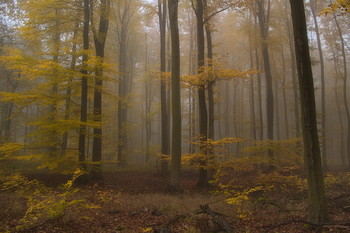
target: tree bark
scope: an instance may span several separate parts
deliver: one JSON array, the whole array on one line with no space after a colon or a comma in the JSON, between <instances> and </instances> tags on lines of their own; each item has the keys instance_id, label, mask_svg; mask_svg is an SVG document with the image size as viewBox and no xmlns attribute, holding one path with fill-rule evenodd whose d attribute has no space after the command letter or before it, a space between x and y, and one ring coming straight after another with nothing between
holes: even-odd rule
<instances>
[{"instance_id":1,"label":"tree bark","mask_svg":"<svg viewBox=\"0 0 350 233\"><path fill-rule=\"evenodd\" d=\"M317 128L316 112L314 88L312 72L307 33L304 4L303 0L290 0L292 18L294 33L295 49L297 62L299 85L301 104L302 127L304 144L304 159L307 176L310 210L309 217L311 222L317 224L326 223L329 219L326 201L321 158Z\"/></svg>"},{"instance_id":2,"label":"tree bark","mask_svg":"<svg viewBox=\"0 0 350 233\"><path fill-rule=\"evenodd\" d=\"M197 49L198 47L197 56L197 69L198 74L203 73L204 61L204 48L205 50L204 43L204 33L203 8L203 4L202 0L196 0L196 9L197 35ZM208 119L206 102L205 89L205 84L203 84L198 87L198 97L199 119L199 125L200 137L202 142L206 141L208 137ZM208 182L208 178L206 166L206 162L204 160L201 165L202 167L199 172L199 180L197 185L201 187L206 187ZM205 146L201 146L200 151L205 156L207 156L207 151Z\"/></svg>"},{"instance_id":3,"label":"tree bark","mask_svg":"<svg viewBox=\"0 0 350 233\"><path fill-rule=\"evenodd\" d=\"M170 154L169 141L169 130L168 126L167 103L167 89L165 80L161 79L160 89L161 107L161 154ZM166 21L167 17L166 10L167 4L166 6L166 1L158 0L158 13L159 17L160 37L160 69L161 73L166 72ZM166 174L168 171L168 161L162 161L161 166L161 170L162 174Z\"/></svg>"},{"instance_id":4,"label":"tree bark","mask_svg":"<svg viewBox=\"0 0 350 233\"><path fill-rule=\"evenodd\" d=\"M347 59L345 49L345 43L342 31L340 27L339 23L335 14L333 12L334 19L339 35L341 42L342 53L343 63L343 95L345 108L347 120L347 146L348 164L348 168L350 171L350 113L348 101L347 92L347 75L348 77L347 70Z\"/></svg>"},{"instance_id":5,"label":"tree bark","mask_svg":"<svg viewBox=\"0 0 350 233\"><path fill-rule=\"evenodd\" d=\"M172 132L171 165L171 185L174 190L179 191L180 189L181 162L181 110L180 87L180 45L179 40L178 17L178 0L168 0L168 5L170 25L171 40L172 62L171 70L172 90Z\"/></svg>"},{"instance_id":6,"label":"tree bark","mask_svg":"<svg viewBox=\"0 0 350 233\"><path fill-rule=\"evenodd\" d=\"M268 41L267 43L268 38L269 22L270 0L268 0L267 13L265 14L264 6L265 4L265 0L256 0L258 8L258 16L260 29L260 33L262 41L261 44L262 54L264 65L265 76L266 82L266 106L267 138L269 140L273 140L274 122L274 101L272 83L272 78L270 62L269 54ZM268 150L268 154L270 161L270 166L272 166L272 161L274 156L272 150Z\"/></svg>"},{"instance_id":7,"label":"tree bark","mask_svg":"<svg viewBox=\"0 0 350 233\"><path fill-rule=\"evenodd\" d=\"M324 169L328 168L327 167L327 155L326 124L326 113L325 92L325 77L324 60L321 41L316 11L316 1L314 0L310 0L310 7L312 15L314 22L317 41L319 57L320 61L321 81L321 134L322 136L321 141L322 145L321 149L322 153L322 161Z\"/></svg>"},{"instance_id":8,"label":"tree bark","mask_svg":"<svg viewBox=\"0 0 350 233\"><path fill-rule=\"evenodd\" d=\"M86 170L85 157L86 159L86 128L85 124L87 120L88 92L88 86L87 77L88 73L87 66L88 57L89 43L89 31L90 15L90 11L89 0L84 0L83 4L84 10L83 36L83 48L82 67L81 74L82 72L81 91L81 98L80 115L80 119L81 123L79 131L79 142L78 146L79 154L79 162L83 170Z\"/></svg>"},{"instance_id":9,"label":"tree bark","mask_svg":"<svg viewBox=\"0 0 350 233\"><path fill-rule=\"evenodd\" d=\"M110 0L101 0L100 13L99 28L97 33L93 28L94 34L94 38L95 50L97 59L97 63L95 67L95 75L94 98L94 111L93 109L94 117L94 121L100 125L98 127L94 127L93 134L94 134L93 141L92 161L95 162L92 170L92 174L94 178L101 178L101 169L102 147L102 95L103 73L103 63L105 52L105 43L107 35L109 22L110 4Z\"/></svg>"},{"instance_id":10,"label":"tree bark","mask_svg":"<svg viewBox=\"0 0 350 233\"><path fill-rule=\"evenodd\" d=\"M74 29L73 36L72 55L70 67L72 71L76 69L76 62L77 58L76 53L77 49L77 45L76 41L79 27L79 21L77 21ZM68 86L66 92L66 99L65 120L68 120L69 118L71 107L71 97L72 89L70 85L72 81L72 79L71 78L68 82ZM62 145L62 152L65 153L67 152L68 140L68 132L65 132L63 136Z\"/></svg>"}]
</instances>

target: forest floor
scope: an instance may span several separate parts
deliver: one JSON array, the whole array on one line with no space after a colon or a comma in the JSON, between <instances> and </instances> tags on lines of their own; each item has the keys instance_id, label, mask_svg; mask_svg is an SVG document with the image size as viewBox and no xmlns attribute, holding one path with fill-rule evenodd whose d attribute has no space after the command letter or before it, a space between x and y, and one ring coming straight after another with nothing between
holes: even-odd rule
<instances>
[{"instance_id":1,"label":"forest floor","mask_svg":"<svg viewBox=\"0 0 350 233\"><path fill-rule=\"evenodd\" d=\"M304 191L294 191L269 193L270 198L262 197L258 190L250 193L249 200L237 200L236 204L230 205L226 203L227 197L223 193L215 192L216 188L212 188L205 190L197 188L197 173L192 170L183 171L182 178L183 192L174 194L169 191L168 178L160 176L156 171L130 171L116 171L103 174L103 180L97 182L64 189L60 188L59 184L65 183L70 179L68 175L38 173L27 175L29 182L36 179L45 185L37 185L35 193L28 194L29 190L18 192L13 189L0 191L0 232L102 232L119 232L136 233L141 232L184 233L207 232L228 232L227 227L231 228L233 232L350 232L350 188L338 183L333 185L327 193L329 201L330 213L333 223L328 225L318 226L312 226L305 221L307 212L305 201L308 194ZM245 196L243 191L240 196ZM202 208L207 205L208 209Z\"/></svg>"}]
</instances>

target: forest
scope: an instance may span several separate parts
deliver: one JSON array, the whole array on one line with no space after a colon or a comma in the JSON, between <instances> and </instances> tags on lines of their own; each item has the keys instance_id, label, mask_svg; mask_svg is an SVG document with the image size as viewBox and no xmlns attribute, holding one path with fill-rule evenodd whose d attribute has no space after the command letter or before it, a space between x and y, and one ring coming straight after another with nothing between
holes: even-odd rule
<instances>
[{"instance_id":1,"label":"forest","mask_svg":"<svg viewBox=\"0 0 350 233\"><path fill-rule=\"evenodd\" d=\"M0 232L117 232L192 233L217 232L350 232L350 86L348 82L350 53L350 0L53 0L1 0L0 8Z\"/></svg>"}]
</instances>

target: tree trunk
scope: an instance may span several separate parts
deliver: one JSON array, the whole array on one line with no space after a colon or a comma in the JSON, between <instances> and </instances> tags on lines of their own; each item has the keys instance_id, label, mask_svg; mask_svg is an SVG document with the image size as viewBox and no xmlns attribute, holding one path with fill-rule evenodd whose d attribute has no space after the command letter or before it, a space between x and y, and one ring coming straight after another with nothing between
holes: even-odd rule
<instances>
[{"instance_id":1,"label":"tree trunk","mask_svg":"<svg viewBox=\"0 0 350 233\"><path fill-rule=\"evenodd\" d=\"M321 118L321 131L322 139L321 137L322 147L321 149L322 153L322 158L323 166L326 170L327 166L327 159L326 128L326 116L325 89L325 77L324 60L321 41L316 11L316 1L314 0L310 0L310 6L312 15L314 22L317 41L319 57L320 61L321 79L321 113L322 111Z\"/></svg>"},{"instance_id":2,"label":"tree trunk","mask_svg":"<svg viewBox=\"0 0 350 233\"><path fill-rule=\"evenodd\" d=\"M341 41L342 54L343 62L343 95L345 108L347 120L347 146L348 164L348 168L350 171L350 112L348 103L347 92L347 59L345 49L345 43L342 31L340 27L339 23L335 14L333 14L335 22Z\"/></svg>"},{"instance_id":3,"label":"tree trunk","mask_svg":"<svg viewBox=\"0 0 350 233\"><path fill-rule=\"evenodd\" d=\"M260 71L257 75L258 85L258 101L259 119L259 139L262 140L263 140L264 136L264 128L263 119L262 100L262 91L261 78L261 74ZM255 52L256 62L256 70L260 70L260 62L258 50L258 43L257 39L255 40L256 46ZM257 33L257 16L255 15L254 14L255 30Z\"/></svg>"},{"instance_id":4,"label":"tree trunk","mask_svg":"<svg viewBox=\"0 0 350 233\"><path fill-rule=\"evenodd\" d=\"M130 12L131 0L127 1L124 1L125 3L122 10L121 15L118 10L118 14L120 22L119 37L119 72L118 95L119 99L118 104L118 121L117 125L118 131L117 156L118 158L119 166L124 167L126 164L127 138L127 111L128 109L127 96L129 92L129 87L131 84L131 76L128 77L127 65L127 55L128 43L129 33L128 35L130 18L132 14Z\"/></svg>"},{"instance_id":5,"label":"tree trunk","mask_svg":"<svg viewBox=\"0 0 350 233\"><path fill-rule=\"evenodd\" d=\"M204 33L203 10L203 4L202 0L196 0L197 3L196 8L197 34L197 46L198 50L197 57L197 64L198 74L203 73L204 61ZM205 85L203 84L198 87L198 97L199 119L199 125L200 137L202 142L206 141L208 136L208 120L206 102L205 89ZM199 172L199 180L197 184L200 187L206 187L208 182L208 178L206 166L206 161L203 161L201 165L202 167ZM201 146L200 151L205 156L207 156L207 151L205 146Z\"/></svg>"},{"instance_id":6,"label":"tree trunk","mask_svg":"<svg viewBox=\"0 0 350 233\"><path fill-rule=\"evenodd\" d=\"M82 72L81 91L81 98L80 115L80 119L81 123L79 131L79 143L78 147L79 153L79 162L83 170L86 170L86 166L85 162L86 156L86 128L85 124L87 120L88 94L88 83L87 78L88 72L87 67L89 44L89 33L90 13L89 0L84 0L84 12L83 35L83 49L84 51L82 59L82 67L81 74Z\"/></svg>"},{"instance_id":7,"label":"tree trunk","mask_svg":"<svg viewBox=\"0 0 350 233\"><path fill-rule=\"evenodd\" d=\"M308 184L309 201L310 207L309 219L312 223L319 224L326 223L329 219L326 201L322 167L320 150L318 137L315 100L313 79L312 72L307 33L304 4L303 0L290 0L292 18L294 33L295 48L296 54L298 73L301 104L302 127L304 144L304 159L307 176Z\"/></svg>"},{"instance_id":8,"label":"tree trunk","mask_svg":"<svg viewBox=\"0 0 350 233\"><path fill-rule=\"evenodd\" d=\"M270 62L268 46L267 39L268 41L269 20L270 0L268 0L268 7L266 15L264 8L265 0L256 0L258 8L258 16L260 29L260 33L262 40L261 44L262 54L264 65L265 76L266 82L266 99L267 135L267 140L273 140L274 116L274 102L272 86L272 78ZM268 150L268 154L270 162L270 166L272 166L272 161L274 156L272 150Z\"/></svg>"},{"instance_id":9,"label":"tree trunk","mask_svg":"<svg viewBox=\"0 0 350 233\"><path fill-rule=\"evenodd\" d=\"M169 132L168 123L166 89L167 89L165 80L161 79L160 89L161 107L161 154L170 154L169 141ZM160 69L161 73L166 72L166 21L167 17L166 10L167 4L166 6L166 1L158 0L158 13L159 17L160 37ZM168 171L168 162L164 160L161 164L161 170L162 174L166 174Z\"/></svg>"},{"instance_id":10,"label":"tree trunk","mask_svg":"<svg viewBox=\"0 0 350 233\"><path fill-rule=\"evenodd\" d=\"M79 22L80 21L76 22L73 34L73 38L72 55L71 64L70 66L71 70L75 70L76 66L76 62L77 58L76 54L77 48L77 43L76 43L79 26ZM71 107L71 97L72 89L70 83L71 85L72 80L70 79L68 82L68 87L66 93L66 99L65 120L68 120L69 118ZM63 136L62 145L62 152L65 153L67 152L68 142L68 132L65 132Z\"/></svg>"},{"instance_id":11,"label":"tree trunk","mask_svg":"<svg viewBox=\"0 0 350 233\"><path fill-rule=\"evenodd\" d=\"M334 91L335 96L336 100L336 104L338 116L340 127L340 152L342 164L346 167L343 168L347 167L346 158L344 149L344 125L342 116L341 111L340 102L340 98L338 92L338 81L340 73L336 59L337 57L335 53L334 48L332 48L333 58L333 63L336 76L335 78Z\"/></svg>"},{"instance_id":12,"label":"tree trunk","mask_svg":"<svg viewBox=\"0 0 350 233\"><path fill-rule=\"evenodd\" d=\"M295 135L296 137L300 137L300 119L299 102L299 97L297 89L297 80L296 73L297 75L296 60L294 46L294 41L290 38L292 38L293 34L292 30L290 26L290 22L287 16L287 22L286 22L288 30L289 46L290 51L291 55L291 63L292 83L293 87L294 103L294 112L295 128L296 130Z\"/></svg>"},{"instance_id":13,"label":"tree trunk","mask_svg":"<svg viewBox=\"0 0 350 233\"><path fill-rule=\"evenodd\" d=\"M285 129L286 139L289 139L289 128L288 111L287 105L286 88L286 70L284 54L283 49L282 47L282 52L281 57L283 70L282 71L282 91L283 99L284 113Z\"/></svg>"},{"instance_id":14,"label":"tree trunk","mask_svg":"<svg viewBox=\"0 0 350 233\"><path fill-rule=\"evenodd\" d=\"M95 75L94 98L94 111L93 109L94 117L94 121L100 125L98 127L94 127L93 134L93 143L92 162L96 163L93 165L92 174L94 178L101 178L101 169L102 147L102 95L103 73L103 63L104 57L105 43L107 35L109 22L110 4L110 0L101 0L101 8L99 26L98 32L94 31L94 38L95 50L97 59L97 63L95 69Z\"/></svg>"},{"instance_id":15,"label":"tree trunk","mask_svg":"<svg viewBox=\"0 0 350 233\"><path fill-rule=\"evenodd\" d=\"M174 190L179 191L180 189L181 162L181 110L180 87L180 45L179 41L178 18L178 0L168 0L168 5L170 25L171 38L172 64L171 69L172 91L172 128L171 169L171 185Z\"/></svg>"},{"instance_id":16,"label":"tree trunk","mask_svg":"<svg viewBox=\"0 0 350 233\"><path fill-rule=\"evenodd\" d=\"M255 78L251 77L250 82L250 112L251 130L251 137L253 138L254 142L254 144L257 139L256 128L255 104L254 91L254 79ZM253 49L252 34L250 29L249 34L249 51L250 65L250 69L253 70L254 68Z\"/></svg>"}]
</instances>

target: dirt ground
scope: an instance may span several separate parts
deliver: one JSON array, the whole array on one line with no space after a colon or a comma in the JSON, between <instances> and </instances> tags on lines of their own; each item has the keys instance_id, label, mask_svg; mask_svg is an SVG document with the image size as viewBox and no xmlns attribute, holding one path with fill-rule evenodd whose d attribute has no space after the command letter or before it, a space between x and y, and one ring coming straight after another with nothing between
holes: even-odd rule
<instances>
[{"instance_id":1,"label":"dirt ground","mask_svg":"<svg viewBox=\"0 0 350 233\"><path fill-rule=\"evenodd\" d=\"M228 232L227 226L234 232L350 232L350 213L343 208L350 203L350 193L337 192L333 190L329 198L330 214L333 220L332 224L321 226L312 226L306 222L306 208L305 203L306 193L298 193L298 197L294 198L282 193L280 197L276 196L270 200L260 201L247 202L238 206L228 205L222 193L216 193L214 188L207 190L196 188L197 173L191 170L183 172L182 179L183 193L171 193L168 184L168 177L163 177L154 171L122 171L105 173L101 181L78 186L62 205L61 213L50 217L44 216L34 217L29 215L28 222L20 222L29 205L26 197L10 190L0 191L0 232L85 232L115 232L122 232L135 233L142 232L183 233L210 232ZM30 180L37 179L54 190L61 184L69 180L69 176L54 174L27 175ZM82 200L80 204L66 205L70 200ZM209 207L209 211L204 211L205 204Z\"/></svg>"}]
</instances>

